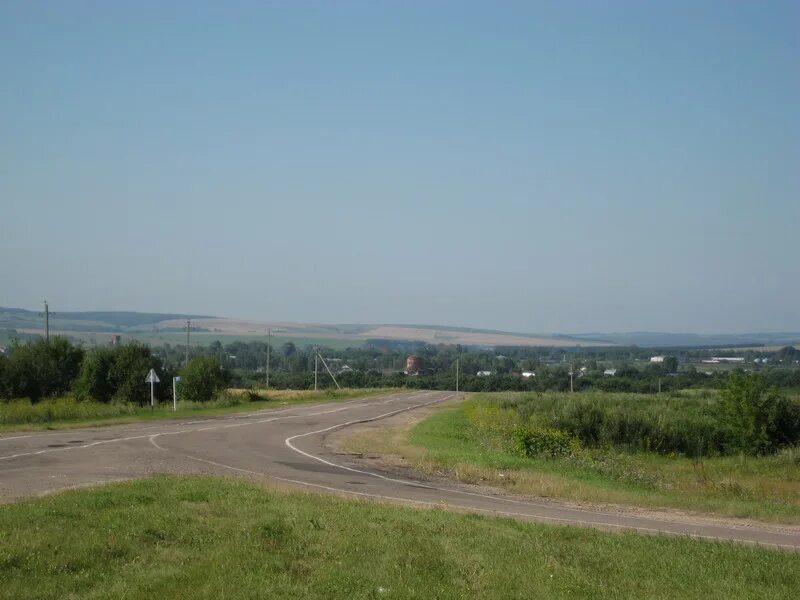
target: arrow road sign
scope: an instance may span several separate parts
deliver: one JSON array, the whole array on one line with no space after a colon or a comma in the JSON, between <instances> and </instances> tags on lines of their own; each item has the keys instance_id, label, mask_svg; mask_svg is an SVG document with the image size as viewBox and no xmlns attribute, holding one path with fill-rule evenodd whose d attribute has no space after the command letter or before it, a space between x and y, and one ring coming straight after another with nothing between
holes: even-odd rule
<instances>
[{"instance_id":1,"label":"arrow road sign","mask_svg":"<svg viewBox=\"0 0 800 600\"><path fill-rule=\"evenodd\" d=\"M154 369L151 368L145 380L146 383L158 383L161 381L160 380Z\"/></svg>"}]
</instances>

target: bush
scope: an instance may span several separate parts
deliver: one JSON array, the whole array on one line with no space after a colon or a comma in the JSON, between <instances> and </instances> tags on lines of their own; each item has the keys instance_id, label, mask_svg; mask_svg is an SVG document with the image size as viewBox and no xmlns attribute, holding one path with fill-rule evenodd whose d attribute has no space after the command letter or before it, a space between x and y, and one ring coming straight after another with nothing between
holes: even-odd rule
<instances>
[{"instance_id":1,"label":"bush","mask_svg":"<svg viewBox=\"0 0 800 600\"><path fill-rule=\"evenodd\" d=\"M586 392L573 394L557 394L549 393L536 396L523 396L512 403L522 422L564 431L579 439L583 445L591 447L620 446L634 451L675 452L691 456L720 454L725 450L726 428L714 414L715 399L674 395L657 397L639 394Z\"/></svg>"},{"instance_id":2,"label":"bush","mask_svg":"<svg viewBox=\"0 0 800 600\"><path fill-rule=\"evenodd\" d=\"M137 342L131 342L118 346L95 349L87 354L81 366L80 373L75 383L75 393L80 398L90 398L106 403L110 401L148 403L150 398L150 387L144 380L151 368L156 370L162 380L168 381L170 375L164 373L158 358L153 356L149 348ZM165 396L169 394L169 385L162 384L156 388Z\"/></svg>"},{"instance_id":3,"label":"bush","mask_svg":"<svg viewBox=\"0 0 800 600\"><path fill-rule=\"evenodd\" d=\"M179 394L182 399L192 402L207 402L214 398L217 393L225 387L229 378L227 372L223 370L218 360L214 357L205 356L192 359L180 373Z\"/></svg>"},{"instance_id":4,"label":"bush","mask_svg":"<svg viewBox=\"0 0 800 600\"><path fill-rule=\"evenodd\" d=\"M638 394L585 392L572 394L552 393L507 396L498 402L483 401L467 408L467 415L473 425L494 439L498 438L498 431L503 430L507 438L513 438L515 451L525 454L528 447L535 453L548 452L549 433L529 435L528 431L560 431L576 439L585 447L617 447L632 451L655 452L665 454L676 453L691 457L741 453L752 454L767 454L788 446L800 444L800 403L767 388L763 379L755 375L735 374L731 375L727 389L719 394L680 392L659 396Z\"/></svg>"},{"instance_id":5,"label":"bush","mask_svg":"<svg viewBox=\"0 0 800 600\"><path fill-rule=\"evenodd\" d=\"M729 437L727 442L730 451L752 454L767 454L772 453L783 447L800 443L800 404L787 398L774 389L767 389L764 378L756 374L745 375L741 373L733 372L728 385L721 393L722 419L729 427Z\"/></svg>"},{"instance_id":6,"label":"bush","mask_svg":"<svg viewBox=\"0 0 800 600\"><path fill-rule=\"evenodd\" d=\"M83 350L60 337L55 337L48 341L41 339L28 344L12 346L11 355L4 362L0 387L0 394L7 398L27 397L36 403L40 398L59 395L69 391L79 370L84 355Z\"/></svg>"},{"instance_id":7,"label":"bush","mask_svg":"<svg viewBox=\"0 0 800 600\"><path fill-rule=\"evenodd\" d=\"M569 456L575 453L581 447L578 439L566 432L556 429L518 425L510 432L513 445L513 452L521 456L531 457L542 456L550 458L555 458Z\"/></svg>"}]
</instances>

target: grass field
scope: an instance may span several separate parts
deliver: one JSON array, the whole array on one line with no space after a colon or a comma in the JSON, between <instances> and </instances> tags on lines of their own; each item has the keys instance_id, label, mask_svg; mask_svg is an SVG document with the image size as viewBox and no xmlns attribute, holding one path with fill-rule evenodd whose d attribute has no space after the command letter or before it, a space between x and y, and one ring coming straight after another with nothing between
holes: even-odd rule
<instances>
[{"instance_id":1,"label":"grass field","mask_svg":"<svg viewBox=\"0 0 800 600\"><path fill-rule=\"evenodd\" d=\"M505 519L452 513L436 509L415 509L301 493L268 491L252 483L220 479L160 477L68 493L0 507L0 598L29 599L68 598L338 598L347 599L370 598L796 598L800 587L800 554L716 542L525 523Z\"/></svg>"},{"instance_id":2,"label":"grass field","mask_svg":"<svg viewBox=\"0 0 800 600\"><path fill-rule=\"evenodd\" d=\"M403 463L423 472L442 474L466 482L493 485L521 494L596 503L612 503L646 507L682 509L731 517L753 518L770 522L800 523L800 449L789 449L775 455L763 457L739 456L715 457L692 460L681 456L607 449L584 454L577 458L552 458L521 457L486 444L467 418L465 410L469 403L442 409L414 426L387 431L357 433L346 441L347 450L363 453L377 453L401 458Z\"/></svg>"},{"instance_id":3,"label":"grass field","mask_svg":"<svg viewBox=\"0 0 800 600\"><path fill-rule=\"evenodd\" d=\"M177 418L189 416L209 416L228 413L258 410L272 407L314 402L345 400L392 392L391 388L366 389L320 390L229 390L217 400L203 403L177 402L177 411L172 411L172 403L163 403L153 409L128 403L107 404L90 401L77 401L71 397L44 400L34 404L27 401L0 402L0 432L7 431L55 429L121 424L132 422Z\"/></svg>"}]
</instances>

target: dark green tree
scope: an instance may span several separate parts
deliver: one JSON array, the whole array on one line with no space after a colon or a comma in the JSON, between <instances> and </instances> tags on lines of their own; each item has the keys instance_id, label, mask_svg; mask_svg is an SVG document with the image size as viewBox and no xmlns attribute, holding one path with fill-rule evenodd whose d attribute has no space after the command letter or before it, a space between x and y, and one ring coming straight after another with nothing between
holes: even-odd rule
<instances>
[{"instance_id":1,"label":"dark green tree","mask_svg":"<svg viewBox=\"0 0 800 600\"><path fill-rule=\"evenodd\" d=\"M730 451L752 454L766 454L774 452L780 448L800 442L800 404L785 397L773 388L767 388L764 378L757 374L745 374L735 371L730 374L728 386L721 392L723 417L729 431L728 447Z\"/></svg>"},{"instance_id":2,"label":"dark green tree","mask_svg":"<svg viewBox=\"0 0 800 600\"><path fill-rule=\"evenodd\" d=\"M98 348L88 353L81 367L80 374L75 383L75 392L80 397L89 397L102 402L116 401L121 402L136 402L143 404L149 402L149 386L143 381L151 368L163 375L161 361L153 355L149 347L137 342L131 342L111 348Z\"/></svg>"},{"instance_id":3,"label":"dark green tree","mask_svg":"<svg viewBox=\"0 0 800 600\"><path fill-rule=\"evenodd\" d=\"M678 361L677 357L673 356L666 356L663 362L663 366L664 372L669 373L677 373L678 369Z\"/></svg>"},{"instance_id":4,"label":"dark green tree","mask_svg":"<svg viewBox=\"0 0 800 600\"><path fill-rule=\"evenodd\" d=\"M61 337L55 337L48 341L41 339L24 345L14 344L10 356L5 363L3 392L9 398L26 397L35 402L44 397L60 395L70 390L79 370L84 354L83 350Z\"/></svg>"},{"instance_id":5,"label":"dark green tree","mask_svg":"<svg viewBox=\"0 0 800 600\"><path fill-rule=\"evenodd\" d=\"M212 400L226 385L229 378L228 374L221 366L217 358L210 356L193 358L180 372L181 380L179 384L179 394L182 399L194 402L203 402Z\"/></svg>"}]
</instances>

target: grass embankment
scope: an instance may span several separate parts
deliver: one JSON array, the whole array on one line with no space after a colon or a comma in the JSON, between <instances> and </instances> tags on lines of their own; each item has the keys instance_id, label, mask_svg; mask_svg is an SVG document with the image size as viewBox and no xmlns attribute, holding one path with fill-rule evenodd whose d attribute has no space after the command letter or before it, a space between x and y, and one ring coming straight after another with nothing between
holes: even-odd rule
<instances>
[{"instance_id":1,"label":"grass embankment","mask_svg":"<svg viewBox=\"0 0 800 600\"><path fill-rule=\"evenodd\" d=\"M800 554L723 543L525 523L505 519L452 513L436 509L417 509L301 493L270 492L252 483L215 478L157 478L70 492L0 508L0 598L76 598L521 598L627 597L646 598L795 598L800 587Z\"/></svg>"},{"instance_id":2,"label":"grass embankment","mask_svg":"<svg viewBox=\"0 0 800 600\"><path fill-rule=\"evenodd\" d=\"M28 399L0 403L0 432L7 431L68 428L120 424L132 422L198 416L211 416L219 414L257 410L273 407L305 403L352 399L391 392L396 390L385 388L381 389L305 390L229 390L214 401L198 403L178 401L177 411L173 411L171 402L159 404L153 409L130 403L101 403L93 401L79 401L72 397L55 398L32 403Z\"/></svg>"},{"instance_id":3,"label":"grass embankment","mask_svg":"<svg viewBox=\"0 0 800 600\"><path fill-rule=\"evenodd\" d=\"M367 432L350 437L345 443L350 451L401 456L404 463L423 472L441 474L466 482L493 485L521 494L595 503L611 503L652 508L669 508L689 510L729 517L753 518L770 522L800 523L800 449L791 448L770 456L716 456L691 459L681 455L639 451L612 446L585 449L572 455L554 458L521 456L495 442L491 433L475 425L475 409L484 406L501 406L526 395L501 393L478 395L457 406L441 410L412 427L386 432ZM546 394L546 402L570 401L571 394ZM611 402L621 400L614 394L605 394ZM642 400L653 401L653 396L643 396Z\"/></svg>"}]
</instances>

